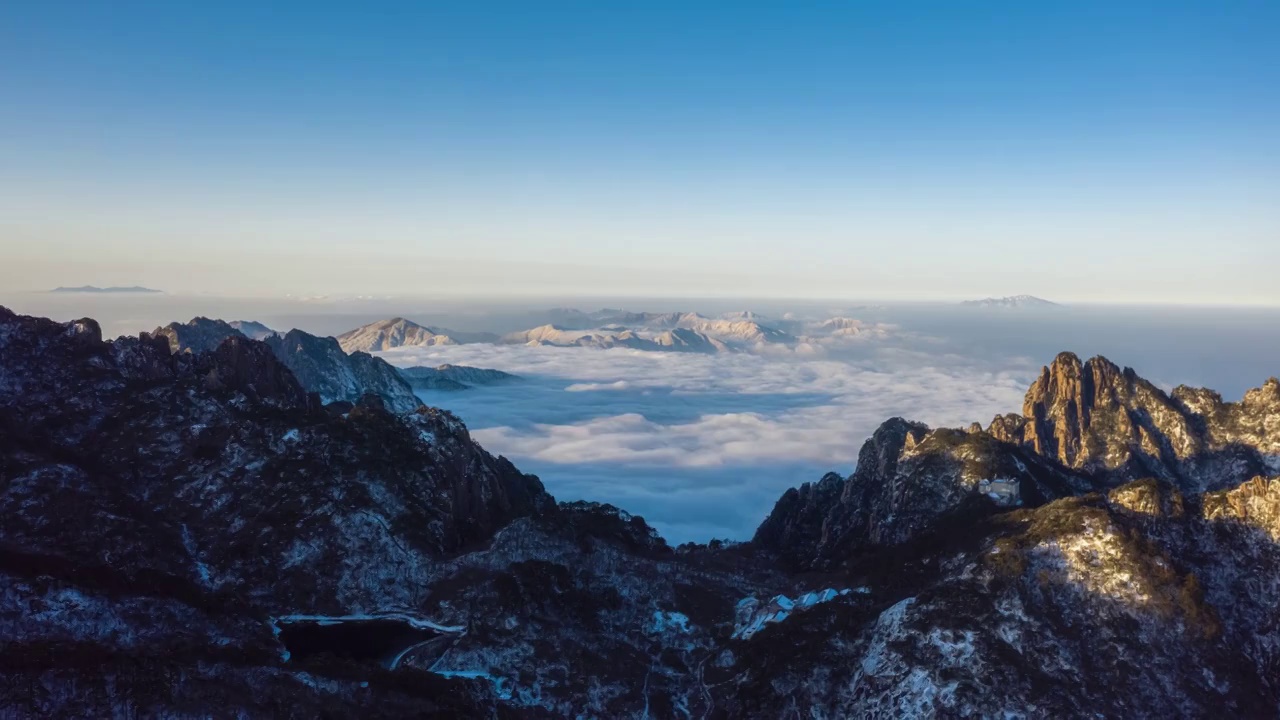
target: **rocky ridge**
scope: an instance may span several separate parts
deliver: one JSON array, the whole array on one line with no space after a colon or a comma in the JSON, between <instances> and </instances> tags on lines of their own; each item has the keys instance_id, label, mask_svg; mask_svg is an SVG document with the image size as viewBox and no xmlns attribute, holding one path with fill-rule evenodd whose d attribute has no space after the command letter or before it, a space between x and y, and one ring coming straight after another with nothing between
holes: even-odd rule
<instances>
[{"instance_id":1,"label":"rocky ridge","mask_svg":"<svg viewBox=\"0 0 1280 720\"><path fill-rule=\"evenodd\" d=\"M1236 403L1226 402L1213 391L1181 386L1167 393L1141 377L1131 368L1121 368L1101 356L1082 362L1072 353L1061 353L1045 368L1026 395L1022 414L995 418L988 430L995 438L1027 447L1068 467L1118 481L1151 476L1173 482L1192 493L1232 486L1254 475L1280 473L1280 382L1274 377Z\"/></svg>"},{"instance_id":2,"label":"rocky ridge","mask_svg":"<svg viewBox=\"0 0 1280 720\"><path fill-rule=\"evenodd\" d=\"M232 337L249 339L250 334L258 336L295 375L305 389L319 394L323 403L344 402L353 404L369 393L378 395L393 412L407 413L415 410L420 404L411 387L389 363L362 352L345 353L334 338L323 338L295 329L282 334L255 322L238 321L230 323L221 320L198 317L187 323L171 323L152 332L152 336L165 338L173 353L199 353L211 351Z\"/></svg>"},{"instance_id":3,"label":"rocky ridge","mask_svg":"<svg viewBox=\"0 0 1280 720\"><path fill-rule=\"evenodd\" d=\"M406 380L386 361L363 352L344 353L336 339L329 337L322 338L294 329L283 335L271 336L264 341L282 362L294 373L305 387L319 394L325 402L352 401L371 393L379 396L389 410L399 413L411 412L421 404Z\"/></svg>"}]
</instances>

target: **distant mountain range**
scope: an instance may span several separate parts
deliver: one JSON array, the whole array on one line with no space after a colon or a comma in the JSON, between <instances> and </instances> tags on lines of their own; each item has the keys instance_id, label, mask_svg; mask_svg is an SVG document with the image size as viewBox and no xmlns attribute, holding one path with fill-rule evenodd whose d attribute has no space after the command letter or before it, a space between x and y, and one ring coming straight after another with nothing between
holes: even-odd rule
<instances>
[{"instance_id":1,"label":"distant mountain range","mask_svg":"<svg viewBox=\"0 0 1280 720\"><path fill-rule=\"evenodd\" d=\"M594 330L575 330L562 328L554 325L545 325L540 327L505 335L499 340L503 344L522 344L566 347L623 348L651 351L701 352L710 353L730 351L730 347L723 341L689 329L679 328L647 333L617 326L610 326Z\"/></svg>"},{"instance_id":2,"label":"distant mountain range","mask_svg":"<svg viewBox=\"0 0 1280 720\"><path fill-rule=\"evenodd\" d=\"M635 313L618 310L604 310L596 313L580 315L593 323L591 328L581 328L582 322L565 325L550 324L504 336L500 341L505 344L524 344L597 347L603 348L622 347L644 350L712 353L746 349L769 344L790 345L797 339L786 333L753 320L737 319L714 319L695 313Z\"/></svg>"},{"instance_id":3,"label":"distant mountain range","mask_svg":"<svg viewBox=\"0 0 1280 720\"><path fill-rule=\"evenodd\" d=\"M346 351L378 352L403 347L421 347L478 343L566 347L621 348L644 351L709 353L762 351L775 348L790 349L828 345L858 338L883 337L891 331L891 326L850 318L836 317L814 322L786 319L774 321L752 311L730 312L715 318L693 312L652 313L610 309L588 312L557 307L541 316L553 318L553 322L499 336L488 333L466 333L424 326L399 317L368 324L340 335L337 339Z\"/></svg>"},{"instance_id":4,"label":"distant mountain range","mask_svg":"<svg viewBox=\"0 0 1280 720\"><path fill-rule=\"evenodd\" d=\"M998 298L987 298L976 300L964 301L959 304L963 306L985 308L1042 308L1063 307L1059 304L1030 295L1023 294Z\"/></svg>"},{"instance_id":5,"label":"distant mountain range","mask_svg":"<svg viewBox=\"0 0 1280 720\"><path fill-rule=\"evenodd\" d=\"M517 376L497 370L445 364L435 367L418 366L398 369L400 373L415 389L428 390L443 390L450 391L465 390L477 385L490 385L518 379Z\"/></svg>"},{"instance_id":6,"label":"distant mountain range","mask_svg":"<svg viewBox=\"0 0 1280 720\"><path fill-rule=\"evenodd\" d=\"M81 286L79 287L58 287L48 292L53 293L88 293L111 294L156 294L164 292L162 291L139 286L125 287L110 286L112 287Z\"/></svg>"}]
</instances>

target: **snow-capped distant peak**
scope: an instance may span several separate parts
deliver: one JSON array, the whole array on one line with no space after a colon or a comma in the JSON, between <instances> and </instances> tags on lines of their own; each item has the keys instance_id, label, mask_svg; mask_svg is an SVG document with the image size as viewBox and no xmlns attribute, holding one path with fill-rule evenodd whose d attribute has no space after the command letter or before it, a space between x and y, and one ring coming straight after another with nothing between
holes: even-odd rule
<instances>
[{"instance_id":1,"label":"snow-capped distant peak","mask_svg":"<svg viewBox=\"0 0 1280 720\"><path fill-rule=\"evenodd\" d=\"M403 346L429 346L458 344L452 338L432 328L426 327L400 317L396 317L366 325L343 334L337 338L344 351L349 353L358 351L369 352L383 351Z\"/></svg>"}]
</instances>

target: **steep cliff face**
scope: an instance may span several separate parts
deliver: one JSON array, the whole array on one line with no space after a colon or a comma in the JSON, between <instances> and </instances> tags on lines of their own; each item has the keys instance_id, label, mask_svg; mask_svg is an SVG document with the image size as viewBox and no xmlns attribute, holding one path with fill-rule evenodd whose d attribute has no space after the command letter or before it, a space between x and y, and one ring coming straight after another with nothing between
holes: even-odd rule
<instances>
[{"instance_id":1,"label":"steep cliff face","mask_svg":"<svg viewBox=\"0 0 1280 720\"><path fill-rule=\"evenodd\" d=\"M1046 501L1093 489L1096 484L1085 476L1046 461L1035 454L1000 441L986 432L943 428L932 431L925 425L894 418L881 425L860 451L857 469L846 481L829 474L819 485L786 493L754 537L757 544L773 549L795 566L813 569L839 567L855 553L907 542L945 517L960 514L979 516L1006 508L1040 504Z\"/></svg>"},{"instance_id":2,"label":"steep cliff face","mask_svg":"<svg viewBox=\"0 0 1280 720\"><path fill-rule=\"evenodd\" d=\"M198 317L186 323L171 323L152 332L151 336L165 338L172 353L198 354L215 350L227 339L245 340L249 337L236 326L240 325L259 335L266 345L293 374L307 391L317 393L323 403L355 403L367 394L377 394L391 412L409 413L421 405L408 381L391 365L364 352L352 352L349 356L334 338L320 337L295 329L285 334L275 333L258 323L230 322Z\"/></svg>"},{"instance_id":3,"label":"steep cliff face","mask_svg":"<svg viewBox=\"0 0 1280 720\"><path fill-rule=\"evenodd\" d=\"M812 556L812 549L827 545L827 518L831 511L840 501L846 483L846 479L834 473L829 473L816 483L806 483L797 488L788 489L777 502L774 509L758 528L752 541L757 545L777 550L792 565L801 566Z\"/></svg>"},{"instance_id":4,"label":"steep cliff face","mask_svg":"<svg viewBox=\"0 0 1280 720\"><path fill-rule=\"evenodd\" d=\"M306 388L321 395L324 402L352 402L369 393L380 395L389 410L399 413L411 412L421 405L408 382L389 364L364 352L345 353L334 338L321 338L295 329L286 334L269 337L264 341Z\"/></svg>"},{"instance_id":5,"label":"steep cliff face","mask_svg":"<svg viewBox=\"0 0 1280 720\"><path fill-rule=\"evenodd\" d=\"M1280 471L1280 448L1274 439L1280 429L1280 383L1271 378L1263 387L1250 391L1240 403L1226 403L1214 392L1181 387L1169 395L1128 368L1122 369L1100 356L1082 363L1073 353L1062 353L1046 368L1028 391L1021 416L1004 416L995 419L987 431L1003 441L1030 446L1037 453L1072 468L1116 482L1150 476L1164 478L1192 491L1231 486L1260 473Z\"/></svg>"}]
</instances>

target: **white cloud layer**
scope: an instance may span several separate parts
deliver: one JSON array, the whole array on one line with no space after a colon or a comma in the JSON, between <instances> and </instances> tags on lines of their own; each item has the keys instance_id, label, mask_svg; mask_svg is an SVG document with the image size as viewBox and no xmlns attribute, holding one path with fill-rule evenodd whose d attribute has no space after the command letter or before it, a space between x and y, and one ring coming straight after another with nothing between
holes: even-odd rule
<instances>
[{"instance_id":1,"label":"white cloud layer","mask_svg":"<svg viewBox=\"0 0 1280 720\"><path fill-rule=\"evenodd\" d=\"M452 393L422 393L425 402L457 411L485 448L511 458L521 469L538 474L559 499L588 499L614 503L646 518L673 543L714 537L748 538L786 488L819 478L824 471L851 472L863 441L888 417L902 416L939 426L960 426L1019 408L1024 391L1040 364L1017 358L995 363L940 353L924 339L915 348L864 343L839 358L828 353L820 359L775 355L657 353L618 349L475 345L396 349L380 355L400 366L449 363L494 368L522 376L522 382Z\"/></svg>"}]
</instances>

